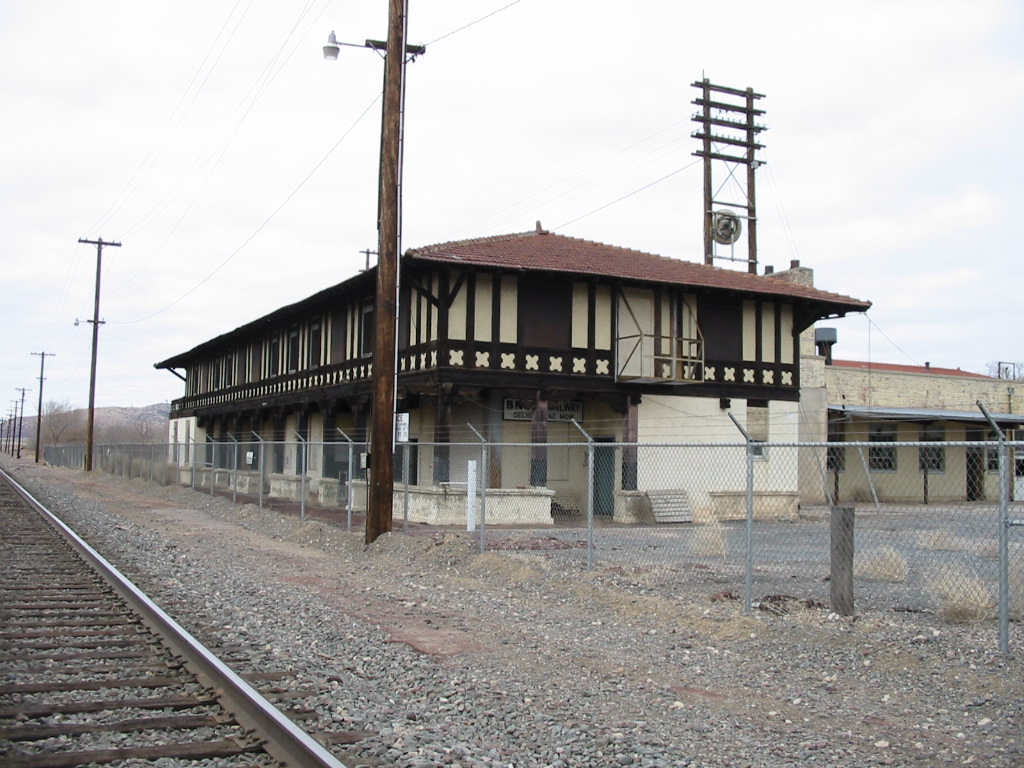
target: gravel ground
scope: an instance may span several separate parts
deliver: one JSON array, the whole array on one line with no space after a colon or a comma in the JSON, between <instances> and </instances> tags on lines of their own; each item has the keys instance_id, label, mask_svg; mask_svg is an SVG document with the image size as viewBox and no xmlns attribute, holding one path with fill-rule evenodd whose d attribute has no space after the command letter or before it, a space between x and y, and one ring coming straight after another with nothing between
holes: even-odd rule
<instances>
[{"instance_id":1,"label":"gravel ground","mask_svg":"<svg viewBox=\"0 0 1024 768\"><path fill-rule=\"evenodd\" d=\"M41 466L3 456L0 462L210 647L235 646L252 664L289 671L288 684L308 690L309 731L335 741L334 752L349 766L502 766L844 766L1024 765L1024 663L998 654L991 625L949 624L930 614L869 613L848 619L797 602L747 616L739 602L717 595L679 594L651 568L570 569L543 548L476 553L477 544L458 533L417 530L415 535L390 534L365 548L361 534L183 489Z\"/></svg>"}]
</instances>

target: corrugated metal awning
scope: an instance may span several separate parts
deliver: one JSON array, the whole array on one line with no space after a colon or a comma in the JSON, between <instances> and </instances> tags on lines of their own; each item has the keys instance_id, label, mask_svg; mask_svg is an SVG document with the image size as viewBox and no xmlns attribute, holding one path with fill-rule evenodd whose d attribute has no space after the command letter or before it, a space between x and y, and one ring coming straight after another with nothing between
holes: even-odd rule
<instances>
[{"instance_id":1,"label":"corrugated metal awning","mask_svg":"<svg viewBox=\"0 0 1024 768\"><path fill-rule=\"evenodd\" d=\"M952 421L988 424L985 416L980 410L962 411L922 408L854 406L829 404L828 409L831 414L845 414L863 419L920 422ZM990 411L993 420L1001 426L1015 427L1024 425L1024 414L995 413Z\"/></svg>"}]
</instances>

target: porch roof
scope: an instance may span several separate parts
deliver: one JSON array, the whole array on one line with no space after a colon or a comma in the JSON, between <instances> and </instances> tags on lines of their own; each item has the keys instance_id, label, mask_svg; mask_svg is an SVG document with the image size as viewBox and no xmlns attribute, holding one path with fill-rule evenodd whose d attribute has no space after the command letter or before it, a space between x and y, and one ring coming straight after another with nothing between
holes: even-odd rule
<instances>
[{"instance_id":1,"label":"porch roof","mask_svg":"<svg viewBox=\"0 0 1024 768\"><path fill-rule=\"evenodd\" d=\"M885 421L931 422L940 421L951 421L987 424L988 420L980 410L966 411L920 408L894 407L854 406L829 404L828 411L834 414L847 414L858 418ZM993 420L1002 427L1019 427L1024 425L1024 414L1000 413L990 413Z\"/></svg>"}]
</instances>

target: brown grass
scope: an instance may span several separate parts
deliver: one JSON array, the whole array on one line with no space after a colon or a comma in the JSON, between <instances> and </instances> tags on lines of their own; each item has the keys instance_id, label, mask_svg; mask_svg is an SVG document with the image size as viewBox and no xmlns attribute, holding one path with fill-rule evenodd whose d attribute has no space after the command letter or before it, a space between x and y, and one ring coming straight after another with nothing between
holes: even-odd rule
<instances>
[{"instance_id":1,"label":"brown grass","mask_svg":"<svg viewBox=\"0 0 1024 768\"><path fill-rule=\"evenodd\" d=\"M959 623L977 622L993 617L997 607L997 599L988 585L974 572L966 567L950 565L943 568L934 575L930 584L930 589L936 601L938 614L947 620Z\"/></svg>"},{"instance_id":2,"label":"brown grass","mask_svg":"<svg viewBox=\"0 0 1024 768\"><path fill-rule=\"evenodd\" d=\"M909 569L906 558L892 546L884 546L866 552L855 559L855 577L878 581L895 583L904 582L908 575Z\"/></svg>"},{"instance_id":3,"label":"brown grass","mask_svg":"<svg viewBox=\"0 0 1024 768\"><path fill-rule=\"evenodd\" d=\"M696 539L694 543L694 555L701 557L726 557L728 553L728 547L725 532L725 527L720 523L714 522L707 525L698 527L695 531Z\"/></svg>"}]
</instances>

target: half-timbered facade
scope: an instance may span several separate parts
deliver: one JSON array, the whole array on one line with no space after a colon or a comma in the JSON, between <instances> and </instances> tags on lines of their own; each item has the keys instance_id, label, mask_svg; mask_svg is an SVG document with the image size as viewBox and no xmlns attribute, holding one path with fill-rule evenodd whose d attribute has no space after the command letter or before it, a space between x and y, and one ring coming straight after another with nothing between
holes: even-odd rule
<instances>
[{"instance_id":1,"label":"half-timbered facade","mask_svg":"<svg viewBox=\"0 0 1024 768\"><path fill-rule=\"evenodd\" d=\"M582 440L572 420L594 437L617 442L736 440L739 435L727 414L737 416L756 440L797 439L785 430L800 397L800 333L820 319L868 309L869 303L771 276L751 275L552 234L537 227L537 231L441 244L407 251L401 259L398 328L397 409L409 413L411 436L432 447L418 456L412 471L421 484L441 485L461 478L468 449L452 443L453 426L471 425L490 442L545 444ZM157 364L183 376L186 394L172 404L172 442L218 440L254 434L267 441L323 441L366 431L374 368L374 273L373 269ZM522 465L491 465L487 482L491 488L546 488L569 495L581 480L571 472L549 472L551 456L540 450ZM336 468L315 456L306 468L300 455L278 450L265 460L271 473L336 477ZM635 453L625 451L614 471L615 489L642 489L645 475Z\"/></svg>"}]
</instances>

